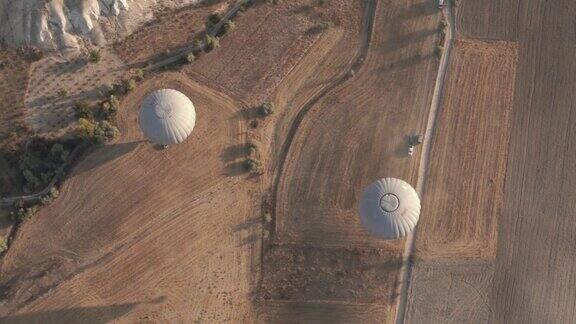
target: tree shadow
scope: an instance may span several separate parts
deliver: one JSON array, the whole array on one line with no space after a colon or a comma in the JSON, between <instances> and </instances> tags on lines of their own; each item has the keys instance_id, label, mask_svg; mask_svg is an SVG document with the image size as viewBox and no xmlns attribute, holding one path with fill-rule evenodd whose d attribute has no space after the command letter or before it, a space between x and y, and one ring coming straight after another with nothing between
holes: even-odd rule
<instances>
[{"instance_id":1,"label":"tree shadow","mask_svg":"<svg viewBox=\"0 0 576 324\"><path fill-rule=\"evenodd\" d=\"M432 52L424 55L420 54L410 57L395 61L389 63L385 66L379 69L380 72L390 72L403 70L413 65L417 64L435 56L436 55Z\"/></svg>"},{"instance_id":2,"label":"tree shadow","mask_svg":"<svg viewBox=\"0 0 576 324\"><path fill-rule=\"evenodd\" d=\"M245 166L243 161L238 161L227 164L225 168L224 175L232 177L237 176L248 173Z\"/></svg>"},{"instance_id":3,"label":"tree shadow","mask_svg":"<svg viewBox=\"0 0 576 324\"><path fill-rule=\"evenodd\" d=\"M8 323L13 324L24 323L28 324L33 323L106 323L111 322L127 314L136 306L140 304L147 304L152 303L156 304L164 301L165 297L160 297L149 302L138 302L91 307L76 307L65 309L21 314L4 316L0 316L0 323Z\"/></svg>"},{"instance_id":4,"label":"tree shadow","mask_svg":"<svg viewBox=\"0 0 576 324\"><path fill-rule=\"evenodd\" d=\"M244 230L249 229L256 225L260 225L262 223L262 219L258 217L257 217L246 220L242 223L236 225L232 227L232 229L235 233L236 232Z\"/></svg>"},{"instance_id":5,"label":"tree shadow","mask_svg":"<svg viewBox=\"0 0 576 324\"><path fill-rule=\"evenodd\" d=\"M236 144L225 148L220 157L223 162L227 162L234 161L245 156L248 153L248 149L246 144Z\"/></svg>"},{"instance_id":6,"label":"tree shadow","mask_svg":"<svg viewBox=\"0 0 576 324\"><path fill-rule=\"evenodd\" d=\"M438 13L439 11L437 4L437 0L425 0L425 1L414 4L407 8L399 15L400 19L409 19L416 18L424 16L427 16Z\"/></svg>"},{"instance_id":7,"label":"tree shadow","mask_svg":"<svg viewBox=\"0 0 576 324\"><path fill-rule=\"evenodd\" d=\"M91 154L91 158L84 161L86 162L79 165L76 170L77 173L81 173L86 172L99 167L112 161L115 160L132 151L141 143L148 142L141 139L141 141L137 141L125 143L121 143L106 145L98 149Z\"/></svg>"},{"instance_id":8,"label":"tree shadow","mask_svg":"<svg viewBox=\"0 0 576 324\"><path fill-rule=\"evenodd\" d=\"M403 35L391 38L382 43L378 48L379 49L386 52L389 52L401 49L411 44L426 40L430 36L438 34L440 30L434 29L429 29L427 30L421 30L413 32Z\"/></svg>"}]
</instances>

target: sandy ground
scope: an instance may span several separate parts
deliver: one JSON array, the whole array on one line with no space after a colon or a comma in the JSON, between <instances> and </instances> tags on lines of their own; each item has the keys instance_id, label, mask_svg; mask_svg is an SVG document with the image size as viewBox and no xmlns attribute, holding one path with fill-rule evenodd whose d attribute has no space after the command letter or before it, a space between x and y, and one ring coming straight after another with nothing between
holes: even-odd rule
<instances>
[{"instance_id":1,"label":"sandy ground","mask_svg":"<svg viewBox=\"0 0 576 324\"><path fill-rule=\"evenodd\" d=\"M101 50L101 60L96 63L89 63L83 58L65 60L55 57L48 57L32 64L29 85L25 100L26 108L26 120L35 133L42 135L61 135L69 130L69 126L75 122L74 107L75 102L84 101L94 104L106 94L106 85L112 84L123 77L127 72L126 66L122 62L115 54L107 50ZM59 96L58 91L63 89L67 91L67 96Z\"/></svg>"},{"instance_id":2,"label":"sandy ground","mask_svg":"<svg viewBox=\"0 0 576 324\"><path fill-rule=\"evenodd\" d=\"M517 40L519 31L518 28L518 10L522 1L516 0L484 0L480 1L474 0L452 0L457 2L456 13L456 25L458 37L463 38L470 38L492 40L503 40L512 41Z\"/></svg>"},{"instance_id":3,"label":"sandy ground","mask_svg":"<svg viewBox=\"0 0 576 324\"><path fill-rule=\"evenodd\" d=\"M378 4L372 40L365 63L352 79L323 97L308 113L300 125L288 154L278 188L277 215L277 230L279 237L287 240L325 245L349 245L385 247L393 251L402 250L402 241L387 243L369 237L361 227L356 210L357 199L365 186L376 179L385 176L399 177L414 183L419 159L417 151L413 158L408 158L406 139L409 134L422 132L429 108L438 61L433 52L437 35L439 14L432 4L425 2L395 2Z\"/></svg>"},{"instance_id":4,"label":"sandy ground","mask_svg":"<svg viewBox=\"0 0 576 324\"><path fill-rule=\"evenodd\" d=\"M510 113L512 109L517 56L515 43L504 42L478 42L456 41L448 72L448 77L435 135L433 139L429 171L415 248L415 257L427 259L450 258L470 258L493 259L496 253L498 219L501 209L508 144Z\"/></svg>"},{"instance_id":5,"label":"sandy ground","mask_svg":"<svg viewBox=\"0 0 576 324\"><path fill-rule=\"evenodd\" d=\"M14 243L0 265L3 304L0 308L0 319L27 322L41 322L47 320L71 321L81 317L84 321L117 320L121 322L192 321L251 321L251 308L248 295L259 243L255 233L260 233L259 224L247 221L258 211L249 201L253 186L241 173L231 149L242 142L241 120L237 118L236 103L228 97L189 80L182 75L173 73L148 80L122 102L124 109L118 121L123 136L115 143L96 150L77 167L62 189L60 198L22 226ZM197 110L197 125L191 136L184 144L159 151L143 140L137 125L137 111L143 95L158 87L170 87L180 90L192 98Z\"/></svg>"}]
</instances>

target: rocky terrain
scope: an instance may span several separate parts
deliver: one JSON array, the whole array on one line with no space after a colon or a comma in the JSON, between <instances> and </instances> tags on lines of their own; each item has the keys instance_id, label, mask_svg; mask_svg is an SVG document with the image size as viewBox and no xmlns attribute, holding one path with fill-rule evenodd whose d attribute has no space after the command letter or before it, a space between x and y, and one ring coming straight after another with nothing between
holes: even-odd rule
<instances>
[{"instance_id":1,"label":"rocky terrain","mask_svg":"<svg viewBox=\"0 0 576 324\"><path fill-rule=\"evenodd\" d=\"M55 51L65 53L76 52L88 46L99 46L129 34L144 23L153 19L156 13L165 8L175 8L199 2L199 0L77 0L0 0L0 42L13 46L29 45L38 47L44 50Z\"/></svg>"}]
</instances>

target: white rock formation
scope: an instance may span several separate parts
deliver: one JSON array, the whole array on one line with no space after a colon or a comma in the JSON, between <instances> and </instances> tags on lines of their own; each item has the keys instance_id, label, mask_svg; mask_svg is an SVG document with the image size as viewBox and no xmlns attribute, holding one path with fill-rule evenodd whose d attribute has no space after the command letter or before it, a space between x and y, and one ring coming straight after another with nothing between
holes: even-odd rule
<instances>
[{"instance_id":1,"label":"white rock formation","mask_svg":"<svg viewBox=\"0 0 576 324\"><path fill-rule=\"evenodd\" d=\"M65 52L70 51L74 52L89 44L98 46L106 43L106 37L109 41L121 38L128 35L145 22L154 18L153 14L158 7L174 8L198 2L198 0L47 0L0 0L0 41L10 45L32 45L47 50L53 50Z\"/></svg>"}]
</instances>

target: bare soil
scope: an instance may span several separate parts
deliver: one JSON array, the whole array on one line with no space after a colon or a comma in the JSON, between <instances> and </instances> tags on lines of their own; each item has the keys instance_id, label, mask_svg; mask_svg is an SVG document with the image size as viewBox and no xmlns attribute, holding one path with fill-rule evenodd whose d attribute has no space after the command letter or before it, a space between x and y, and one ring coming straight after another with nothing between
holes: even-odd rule
<instances>
[{"instance_id":1,"label":"bare soil","mask_svg":"<svg viewBox=\"0 0 576 324\"><path fill-rule=\"evenodd\" d=\"M455 0L458 4L456 7L456 26L458 37L491 40L501 40L514 41L518 39L519 28L518 21L521 1L517 0L508 0L504 1L498 0L485 0L481 1L473 0Z\"/></svg>"},{"instance_id":2,"label":"bare soil","mask_svg":"<svg viewBox=\"0 0 576 324\"><path fill-rule=\"evenodd\" d=\"M360 224L356 209L357 200L364 187L376 179L387 176L399 177L415 184L419 151L411 159L407 153L407 137L414 133L422 133L430 103L438 62L433 52L437 40L439 16L433 4L428 2L408 3L402 2L382 3L378 2L373 33L365 62L352 79L327 94L309 111L296 132L288 153L279 183L276 210L277 234L283 240L329 246L355 245L385 248L391 251L402 251L403 240L385 242L369 237Z\"/></svg>"},{"instance_id":3,"label":"bare soil","mask_svg":"<svg viewBox=\"0 0 576 324\"><path fill-rule=\"evenodd\" d=\"M22 226L13 244L0 265L3 304L0 308L0 318L7 320L40 321L71 321L80 317L85 321L117 320L121 322L162 321L251 322L251 308L248 295L250 290L254 256L258 254L260 224L251 220L258 211L251 198L253 187L235 161L235 150L243 141L241 130L242 121L236 117L236 103L228 97L189 80L183 74L171 73L157 76L141 85L123 101L118 123L122 136L117 142L98 149L79 164L61 189L61 197ZM183 144L159 151L144 140L137 124L137 114L141 100L148 92L159 87L170 87L183 92L193 100L197 111L197 125L190 138Z\"/></svg>"},{"instance_id":4,"label":"bare soil","mask_svg":"<svg viewBox=\"0 0 576 324\"><path fill-rule=\"evenodd\" d=\"M501 210L507 154L517 57L516 44L507 42L473 42L460 40L455 43L452 58L449 64L442 105L432 145L429 173L422 205L422 213L418 227L415 254L418 258L430 259L453 258L494 259L496 253L498 220Z\"/></svg>"}]
</instances>

